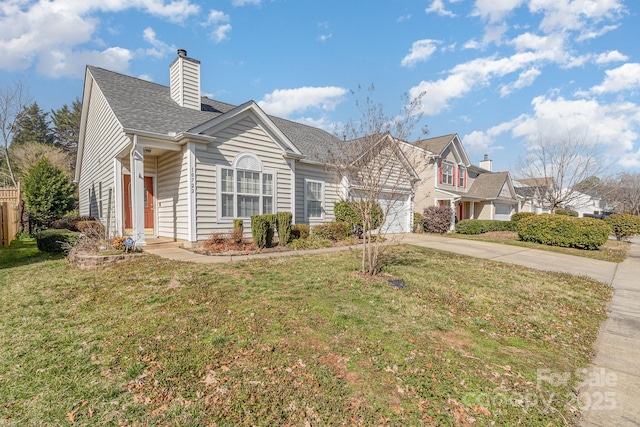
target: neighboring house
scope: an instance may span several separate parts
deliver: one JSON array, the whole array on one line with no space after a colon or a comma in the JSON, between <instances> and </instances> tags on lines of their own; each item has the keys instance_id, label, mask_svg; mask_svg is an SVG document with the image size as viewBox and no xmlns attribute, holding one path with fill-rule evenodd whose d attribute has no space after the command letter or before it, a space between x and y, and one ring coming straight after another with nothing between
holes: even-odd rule
<instances>
[{"instance_id":1,"label":"neighboring house","mask_svg":"<svg viewBox=\"0 0 640 427\"><path fill-rule=\"evenodd\" d=\"M419 161L414 166L422 179L417 183L414 205L417 213L422 213L426 207L436 205L451 206L457 220L470 219L509 220L512 214L518 211L517 196L508 172L492 172L492 162L486 155L479 167L472 165L457 134L451 134L418 141L412 144L403 144L407 151L422 154L412 156Z\"/></svg>"},{"instance_id":2,"label":"neighboring house","mask_svg":"<svg viewBox=\"0 0 640 427\"><path fill-rule=\"evenodd\" d=\"M200 95L200 62L188 57L186 51L180 49L170 68L170 88L88 65L86 71L76 173L79 190L79 214L97 217L105 226L109 236L132 235L138 245L145 245L145 237L167 237L193 243L206 240L213 232L226 232L232 229L234 219L244 219L245 231L250 227L250 215L283 211L293 212L294 223L320 224L334 219L333 204L353 193L352 183L339 181L325 165L328 153L344 141L323 130L267 115L253 100L237 106L211 100ZM396 165L406 193L393 200L393 217L387 219L386 232L411 232L413 207L412 202L413 186L418 177L407 162L399 158ZM391 199L383 194L379 203L388 205Z\"/></svg>"},{"instance_id":3,"label":"neighboring house","mask_svg":"<svg viewBox=\"0 0 640 427\"><path fill-rule=\"evenodd\" d=\"M584 214L597 215L602 215L607 209L607 203L601 197L596 189L592 189L584 192L576 190L569 191L568 189L564 189L562 193L569 194L570 192L570 202L563 204L563 208L573 210L577 212L579 217L583 217Z\"/></svg>"},{"instance_id":4,"label":"neighboring house","mask_svg":"<svg viewBox=\"0 0 640 427\"><path fill-rule=\"evenodd\" d=\"M524 212L529 212L539 214L551 212L547 196L549 191L553 191L553 179L548 177L542 178L535 178L512 180L519 200L519 211Z\"/></svg>"}]
</instances>

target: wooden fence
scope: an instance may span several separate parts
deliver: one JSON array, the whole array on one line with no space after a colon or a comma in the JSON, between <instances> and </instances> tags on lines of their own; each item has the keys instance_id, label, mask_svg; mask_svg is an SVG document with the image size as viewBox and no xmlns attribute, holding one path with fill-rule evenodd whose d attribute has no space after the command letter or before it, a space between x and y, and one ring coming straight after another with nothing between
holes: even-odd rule
<instances>
[{"instance_id":1,"label":"wooden fence","mask_svg":"<svg viewBox=\"0 0 640 427\"><path fill-rule=\"evenodd\" d=\"M0 245L8 245L17 235L20 228L21 204L21 197L20 188L19 184L17 188L0 188Z\"/></svg>"}]
</instances>

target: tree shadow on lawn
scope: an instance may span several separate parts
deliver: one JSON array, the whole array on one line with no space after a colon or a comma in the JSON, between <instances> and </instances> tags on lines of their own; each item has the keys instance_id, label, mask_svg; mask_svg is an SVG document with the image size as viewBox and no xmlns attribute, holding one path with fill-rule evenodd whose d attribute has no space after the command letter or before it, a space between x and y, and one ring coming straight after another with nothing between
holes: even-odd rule
<instances>
[{"instance_id":1,"label":"tree shadow on lawn","mask_svg":"<svg viewBox=\"0 0 640 427\"><path fill-rule=\"evenodd\" d=\"M40 251L37 247L35 239L29 239L14 239L9 246L4 247L0 247L0 269L12 268L44 261L61 259L67 256L64 254L53 254Z\"/></svg>"}]
</instances>

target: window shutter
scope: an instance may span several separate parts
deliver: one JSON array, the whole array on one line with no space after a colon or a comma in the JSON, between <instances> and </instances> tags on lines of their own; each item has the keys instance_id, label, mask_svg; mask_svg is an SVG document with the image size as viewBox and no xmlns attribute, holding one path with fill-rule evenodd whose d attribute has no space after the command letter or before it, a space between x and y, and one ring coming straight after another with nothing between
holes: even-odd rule
<instances>
[{"instance_id":1,"label":"window shutter","mask_svg":"<svg viewBox=\"0 0 640 427\"><path fill-rule=\"evenodd\" d=\"M444 164L440 163L439 170L439 183L442 184L443 180L443 165Z\"/></svg>"},{"instance_id":2,"label":"window shutter","mask_svg":"<svg viewBox=\"0 0 640 427\"><path fill-rule=\"evenodd\" d=\"M459 169L455 167L452 167L452 184L457 187L459 183L458 184L457 177L458 171Z\"/></svg>"}]
</instances>

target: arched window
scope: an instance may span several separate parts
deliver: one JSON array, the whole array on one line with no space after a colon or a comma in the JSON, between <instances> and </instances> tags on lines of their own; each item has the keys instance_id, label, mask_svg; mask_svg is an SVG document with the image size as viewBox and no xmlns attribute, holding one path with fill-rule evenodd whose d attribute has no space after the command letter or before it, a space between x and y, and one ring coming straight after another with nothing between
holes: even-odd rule
<instances>
[{"instance_id":1,"label":"arched window","mask_svg":"<svg viewBox=\"0 0 640 427\"><path fill-rule=\"evenodd\" d=\"M218 210L220 219L248 218L252 215L268 213L274 213L275 183L275 173L263 170L263 165L259 158L251 153L240 153L234 158L231 168L219 167L218 181L219 185Z\"/></svg>"}]
</instances>

